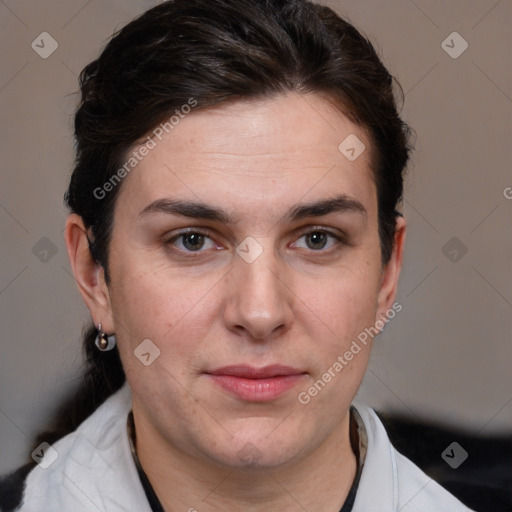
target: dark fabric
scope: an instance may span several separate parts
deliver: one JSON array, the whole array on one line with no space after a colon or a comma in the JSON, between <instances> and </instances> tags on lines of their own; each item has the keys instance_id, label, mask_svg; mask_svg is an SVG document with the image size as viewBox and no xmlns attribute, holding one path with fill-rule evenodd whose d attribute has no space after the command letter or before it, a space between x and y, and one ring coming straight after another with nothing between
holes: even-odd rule
<instances>
[{"instance_id":1,"label":"dark fabric","mask_svg":"<svg viewBox=\"0 0 512 512\"><path fill-rule=\"evenodd\" d=\"M134 423L133 413L131 410L127 419L127 430L132 456L142 485L152 512L165 512L149 480L142 467L135 448L136 444L135 424Z\"/></svg>"},{"instance_id":2,"label":"dark fabric","mask_svg":"<svg viewBox=\"0 0 512 512\"><path fill-rule=\"evenodd\" d=\"M340 512L351 512L354 504L357 493L359 483L361 474L360 469L356 474L356 478L355 478L344 504L340 510Z\"/></svg>"},{"instance_id":3,"label":"dark fabric","mask_svg":"<svg viewBox=\"0 0 512 512\"><path fill-rule=\"evenodd\" d=\"M13 512L21 506L27 476L36 465L35 461L22 466L8 475L4 476L0 479L0 512Z\"/></svg>"},{"instance_id":4,"label":"dark fabric","mask_svg":"<svg viewBox=\"0 0 512 512\"><path fill-rule=\"evenodd\" d=\"M137 463L137 470L149 504L151 508L152 512L165 512L153 488L141 466Z\"/></svg>"},{"instance_id":5,"label":"dark fabric","mask_svg":"<svg viewBox=\"0 0 512 512\"><path fill-rule=\"evenodd\" d=\"M364 457L361 461L360 442L357 426L354 414L351 407L350 424L350 440L352 449L358 462L356 474L350 490L340 511L341 512L351 512L354 504L364 463Z\"/></svg>"},{"instance_id":6,"label":"dark fabric","mask_svg":"<svg viewBox=\"0 0 512 512\"><path fill-rule=\"evenodd\" d=\"M424 472L470 508L478 512L512 512L512 436L481 437L465 434L457 430L446 428L435 424L419 423L408 418L377 412L387 431L389 438L397 450L421 468ZM468 452L468 458L456 469L451 468L441 457L442 452L454 441L461 445Z\"/></svg>"}]
</instances>

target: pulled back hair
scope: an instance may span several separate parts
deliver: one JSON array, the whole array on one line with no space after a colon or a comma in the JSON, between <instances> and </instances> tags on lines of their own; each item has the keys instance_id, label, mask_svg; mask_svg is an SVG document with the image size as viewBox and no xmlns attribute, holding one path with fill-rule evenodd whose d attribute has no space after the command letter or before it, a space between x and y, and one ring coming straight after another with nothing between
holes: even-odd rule
<instances>
[{"instance_id":1,"label":"pulled back hair","mask_svg":"<svg viewBox=\"0 0 512 512\"><path fill-rule=\"evenodd\" d=\"M94 192L112 178L125 162L127 152L154 129L192 99L196 102L195 111L243 99L272 97L289 92L322 94L334 102L351 121L365 128L372 142L372 170L377 189L379 231L382 264L388 263L392 252L398 204L403 193L403 175L409 156L409 128L399 117L395 101L392 78L382 63L369 40L329 8L304 0L169 0L147 11L116 33L96 60L87 65L80 74L81 101L75 117L76 163L65 198L69 210L81 216L91 235L90 249L95 261L104 268L107 285L109 281L109 247L115 202L122 183L100 198ZM95 328L92 324L85 332L84 343L87 365L84 382L61 421L58 437L73 429L124 382L125 377L117 349L107 353L98 352L94 346Z\"/></svg>"}]
</instances>

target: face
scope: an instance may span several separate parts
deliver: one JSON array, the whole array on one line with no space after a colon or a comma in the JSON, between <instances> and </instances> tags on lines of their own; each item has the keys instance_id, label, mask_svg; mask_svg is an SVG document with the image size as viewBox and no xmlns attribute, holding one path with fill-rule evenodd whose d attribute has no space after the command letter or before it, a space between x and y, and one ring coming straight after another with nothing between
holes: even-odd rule
<instances>
[{"instance_id":1,"label":"face","mask_svg":"<svg viewBox=\"0 0 512 512\"><path fill-rule=\"evenodd\" d=\"M116 334L122 361L133 392L133 413L146 433L194 458L234 467L257 463L267 467L289 463L312 452L347 421L347 411L364 375L372 339L355 352L353 341L392 306L398 272L395 258L385 267L381 263L377 216L377 194L371 170L370 143L367 134L321 97L291 94L267 100L247 101L189 114L145 156L123 181L117 198L109 257L110 282L106 307L92 313ZM348 135L356 136L367 148L351 162L337 147Z\"/></svg>"}]
</instances>

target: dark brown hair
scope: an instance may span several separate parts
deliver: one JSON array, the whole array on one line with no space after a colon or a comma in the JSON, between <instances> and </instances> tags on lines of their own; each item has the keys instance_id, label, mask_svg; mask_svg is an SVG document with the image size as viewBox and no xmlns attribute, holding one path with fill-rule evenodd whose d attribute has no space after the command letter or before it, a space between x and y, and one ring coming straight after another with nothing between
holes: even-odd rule
<instances>
[{"instance_id":1,"label":"dark brown hair","mask_svg":"<svg viewBox=\"0 0 512 512\"><path fill-rule=\"evenodd\" d=\"M242 99L276 96L291 91L302 93L317 93L327 96L354 122L366 129L372 140L373 170L378 196L379 232L383 265L388 262L392 251L398 204L403 192L403 175L410 149L408 127L399 117L394 97L393 80L366 37L329 8L304 0L170 0L146 12L115 34L97 59L85 67L80 75L81 101L75 117L76 163L65 198L69 209L82 217L91 234L90 249L96 261L103 266L108 284L109 245L115 201L122 183L100 197L94 192L114 176L123 165L130 148L192 99L197 103L195 111ZM123 383L125 378L117 350L102 354L94 348L95 327L91 325L83 338L89 368L79 396L73 400L74 414L67 415L68 423L62 432L72 429Z\"/></svg>"}]
</instances>

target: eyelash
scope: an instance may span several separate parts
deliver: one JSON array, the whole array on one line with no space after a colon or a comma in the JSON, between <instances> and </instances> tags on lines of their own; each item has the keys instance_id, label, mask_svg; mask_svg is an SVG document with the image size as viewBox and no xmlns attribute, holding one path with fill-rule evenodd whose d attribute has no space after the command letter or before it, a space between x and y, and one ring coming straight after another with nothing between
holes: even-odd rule
<instances>
[{"instance_id":1,"label":"eyelash","mask_svg":"<svg viewBox=\"0 0 512 512\"><path fill-rule=\"evenodd\" d=\"M312 253L323 254L328 254L340 248L344 241L342 236L324 228L317 227L319 228L314 228L302 233L297 240L314 233L322 233L332 238L337 242L336 246L326 250L322 249L317 250L309 249ZM199 229L188 229L190 230L181 231L164 242L166 246L171 246L178 240L186 235L194 234L203 236L213 241L212 237L206 232ZM197 254L198 256L208 251L200 249L196 251L192 251L184 249L175 249L176 251L192 255ZM186 256L189 257L198 257L196 256Z\"/></svg>"}]
</instances>

